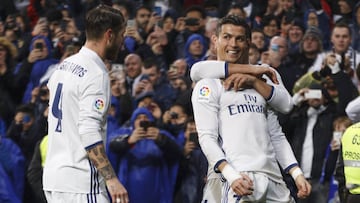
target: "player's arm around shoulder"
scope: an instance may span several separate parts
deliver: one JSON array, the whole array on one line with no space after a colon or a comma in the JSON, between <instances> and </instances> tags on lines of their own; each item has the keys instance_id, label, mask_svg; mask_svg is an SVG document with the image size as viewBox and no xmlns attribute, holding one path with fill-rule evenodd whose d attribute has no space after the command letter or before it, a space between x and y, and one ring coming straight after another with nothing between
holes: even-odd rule
<instances>
[{"instance_id":1,"label":"player's arm around shoulder","mask_svg":"<svg viewBox=\"0 0 360 203\"><path fill-rule=\"evenodd\" d=\"M223 61L208 60L206 61L200 61L196 63L191 67L190 74L192 81L197 82L205 78L225 78L227 73L227 63Z\"/></svg>"},{"instance_id":2,"label":"player's arm around shoulder","mask_svg":"<svg viewBox=\"0 0 360 203\"><path fill-rule=\"evenodd\" d=\"M105 148L102 142L99 142L91 147L86 149L89 158L99 172L103 177L105 179L106 185L108 189L112 199L112 202L117 202L128 203L129 201L127 190L125 188L120 182L115 173L105 152Z\"/></svg>"}]
</instances>

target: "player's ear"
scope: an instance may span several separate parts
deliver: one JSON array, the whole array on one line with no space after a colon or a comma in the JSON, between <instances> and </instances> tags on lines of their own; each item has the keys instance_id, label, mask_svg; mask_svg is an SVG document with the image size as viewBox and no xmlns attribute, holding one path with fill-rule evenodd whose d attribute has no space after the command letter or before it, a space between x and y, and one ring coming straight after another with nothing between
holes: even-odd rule
<instances>
[{"instance_id":1,"label":"player's ear","mask_svg":"<svg viewBox=\"0 0 360 203\"><path fill-rule=\"evenodd\" d=\"M107 41L112 41L114 36L113 37L113 33L112 29L108 29L105 34L107 39L109 40Z\"/></svg>"},{"instance_id":2,"label":"player's ear","mask_svg":"<svg viewBox=\"0 0 360 203\"><path fill-rule=\"evenodd\" d=\"M217 44L216 46L217 40L218 40L216 35L214 34L212 34L210 39L211 41L215 46L215 48L217 48Z\"/></svg>"}]
</instances>

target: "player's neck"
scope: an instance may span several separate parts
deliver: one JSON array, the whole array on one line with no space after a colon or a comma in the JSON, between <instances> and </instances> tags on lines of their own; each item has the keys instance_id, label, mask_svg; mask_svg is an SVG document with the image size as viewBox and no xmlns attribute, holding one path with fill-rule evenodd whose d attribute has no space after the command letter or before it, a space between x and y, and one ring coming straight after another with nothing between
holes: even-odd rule
<instances>
[{"instance_id":1,"label":"player's neck","mask_svg":"<svg viewBox=\"0 0 360 203\"><path fill-rule=\"evenodd\" d=\"M86 41L85 45L84 46L89 49L90 49L95 52L96 52L99 57L104 61L105 59L105 52L104 45L99 41Z\"/></svg>"}]
</instances>

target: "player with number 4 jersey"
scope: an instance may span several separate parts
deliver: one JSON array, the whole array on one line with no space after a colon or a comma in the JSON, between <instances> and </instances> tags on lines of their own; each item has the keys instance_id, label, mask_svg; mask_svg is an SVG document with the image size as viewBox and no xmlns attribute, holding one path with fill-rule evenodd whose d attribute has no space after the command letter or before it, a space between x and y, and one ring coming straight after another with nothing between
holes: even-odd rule
<instances>
[{"instance_id":1,"label":"player with number 4 jersey","mask_svg":"<svg viewBox=\"0 0 360 203\"><path fill-rule=\"evenodd\" d=\"M104 146L106 133L106 117L110 102L110 82L104 59L112 59L116 56L119 45L123 42L124 20L120 12L108 6L101 5L87 13L86 24L86 40L85 44L78 53L64 60L57 68L49 80L48 85L50 94L48 124L48 149L44 168L43 185L46 197L48 202L111 202L107 192L107 188L111 196L112 202L121 203L129 202L127 192L118 179L106 155Z\"/></svg>"}]
</instances>

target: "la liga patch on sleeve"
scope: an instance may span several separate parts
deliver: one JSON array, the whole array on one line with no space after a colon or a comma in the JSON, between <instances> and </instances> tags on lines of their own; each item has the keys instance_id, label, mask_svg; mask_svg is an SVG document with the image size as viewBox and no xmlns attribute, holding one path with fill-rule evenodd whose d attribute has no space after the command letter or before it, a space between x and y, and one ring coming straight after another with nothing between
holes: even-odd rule
<instances>
[{"instance_id":1,"label":"la liga patch on sleeve","mask_svg":"<svg viewBox=\"0 0 360 203\"><path fill-rule=\"evenodd\" d=\"M211 89L206 85L204 85L199 89L198 102L209 102L210 97L211 93Z\"/></svg>"},{"instance_id":2,"label":"la liga patch on sleeve","mask_svg":"<svg viewBox=\"0 0 360 203\"><path fill-rule=\"evenodd\" d=\"M101 98L96 98L94 102L93 109L94 107L94 111L95 110L102 113L103 111L104 113L105 105L105 100Z\"/></svg>"}]
</instances>

